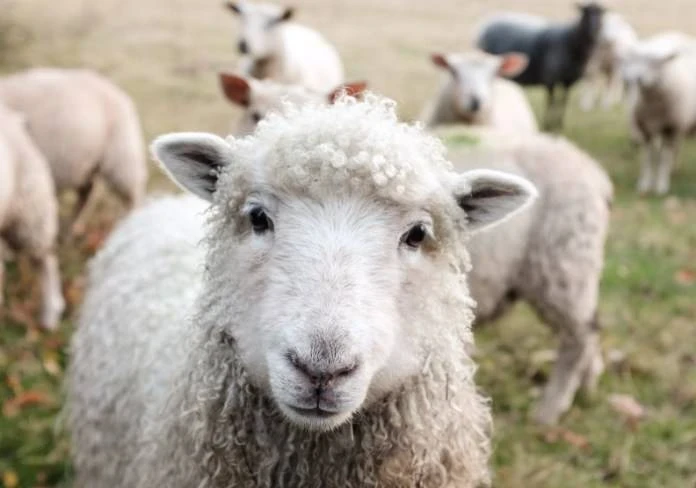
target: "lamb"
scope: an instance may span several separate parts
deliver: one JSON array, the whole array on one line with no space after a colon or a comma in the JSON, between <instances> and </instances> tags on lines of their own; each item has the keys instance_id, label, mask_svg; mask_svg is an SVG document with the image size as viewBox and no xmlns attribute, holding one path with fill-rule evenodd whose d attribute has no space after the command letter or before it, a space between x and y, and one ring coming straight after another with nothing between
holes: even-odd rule
<instances>
[{"instance_id":1,"label":"lamb","mask_svg":"<svg viewBox=\"0 0 696 488\"><path fill-rule=\"evenodd\" d=\"M453 146L448 155L458 170L484 168L500 170L517 174L531 181L539 191L539 197L534 204L510 222L474 236L469 245L472 267L469 277L470 292L477 304L475 311L477 325L498 318L518 299L528 302L559 337L557 361L542 398L532 413L536 422L543 424L554 424L571 405L577 390L582 386L591 394L604 367L600 347L600 327L597 311L599 290L613 189L609 177L597 162L564 138L541 134L505 133L489 128L446 128L435 131L448 143L467 137L470 142L468 147Z\"/></svg>"},{"instance_id":2,"label":"lamb","mask_svg":"<svg viewBox=\"0 0 696 488\"><path fill-rule=\"evenodd\" d=\"M227 2L226 7L241 18L241 32L237 48L242 56L238 70L241 74L260 79L267 79L286 84L301 85L312 91L327 93L344 81L344 69L337 51L321 34L307 27L289 21L293 15L293 9L265 3L252 3L245 1Z\"/></svg>"},{"instance_id":3,"label":"lamb","mask_svg":"<svg viewBox=\"0 0 696 488\"><path fill-rule=\"evenodd\" d=\"M560 25L548 23L544 19L524 14L507 13L495 15L483 22L476 37L476 44L479 49L492 54L502 54L517 52L525 54L529 59L528 68L512 79L522 85L543 85L547 92L547 106L543 126L545 130L549 130L562 127L565 110L570 89L581 78L598 38L604 8L593 2L577 5L581 12L578 19L573 22ZM556 96L556 86L563 88L559 100Z\"/></svg>"},{"instance_id":4,"label":"lamb","mask_svg":"<svg viewBox=\"0 0 696 488\"><path fill-rule=\"evenodd\" d=\"M3 302L4 267L3 258L3 242L12 250L26 253L40 270L42 305L40 323L44 328L53 329L57 327L65 305L61 290L61 282L58 261L55 253L58 228L58 209L54 186L48 165L40 152L35 146L26 131L26 120L20 115L0 104L0 242L0 307Z\"/></svg>"},{"instance_id":5,"label":"lamb","mask_svg":"<svg viewBox=\"0 0 696 488\"><path fill-rule=\"evenodd\" d=\"M521 212L537 195L534 186L519 176L486 170L455 173L443 155L444 147L417 125L398 123L394 102L367 93L362 101L343 96L332 105L310 104L269 116L250 137L221 139L210 134L184 133L162 136L153 143L153 154L177 183L209 203L207 225L197 222L202 206L187 211L188 200L147 205L120 224L91 264L88 291L71 348L68 407L77 480L76 486L199 488L264 487L471 487L489 485L490 409L474 385L471 301L465 279L470 264L465 244L469 235Z\"/></svg>"},{"instance_id":6,"label":"lamb","mask_svg":"<svg viewBox=\"0 0 696 488\"><path fill-rule=\"evenodd\" d=\"M584 88L580 103L581 108L586 111L593 109L599 100L601 92L605 92L601 103L605 109L612 107L622 100L624 93L624 82L621 75L621 62L628 52L639 41L636 32L623 16L615 12L605 12L602 18L600 31L596 46L587 64L584 76Z\"/></svg>"},{"instance_id":7,"label":"lamb","mask_svg":"<svg viewBox=\"0 0 696 488\"><path fill-rule=\"evenodd\" d=\"M0 101L24 115L28 123L30 135L49 163L58 195L66 190L77 190L77 199L72 218L72 230L78 234L83 231L94 201L94 184L97 176L102 177L130 208L137 206L144 195L147 179L147 169L139 119L131 99L116 86L93 71L78 69L35 68L0 78Z\"/></svg>"},{"instance_id":8,"label":"lamb","mask_svg":"<svg viewBox=\"0 0 696 488\"><path fill-rule=\"evenodd\" d=\"M332 103L343 92L352 96L358 96L367 88L367 84L362 81L349 82L336 87L328 93L311 91L301 86L275 83L269 80L258 80L230 73L220 73L220 84L223 92L228 100L234 104L244 109L242 116L237 125L234 134L239 135L246 135L252 133L257 125L267 114L284 110L285 104L304 104L312 102L319 102Z\"/></svg>"},{"instance_id":9,"label":"lamb","mask_svg":"<svg viewBox=\"0 0 696 488\"><path fill-rule=\"evenodd\" d=\"M538 131L537 123L530 105L522 89L512 82L499 77L514 77L527 67L527 59L525 55L512 54L496 56L477 51L467 53L445 54L436 53L431 56L433 63L449 73L434 102L427 106L422 117L427 127L432 127L442 124L460 123L491 126L503 130L530 132Z\"/></svg>"},{"instance_id":10,"label":"lamb","mask_svg":"<svg viewBox=\"0 0 696 488\"><path fill-rule=\"evenodd\" d=\"M637 128L644 155L637 190L642 194L653 192L659 196L669 192L671 173L684 138L696 132L696 39L671 31L645 39L632 48L623 60L622 69L625 80L635 87L635 96L630 108L631 126Z\"/></svg>"}]
</instances>

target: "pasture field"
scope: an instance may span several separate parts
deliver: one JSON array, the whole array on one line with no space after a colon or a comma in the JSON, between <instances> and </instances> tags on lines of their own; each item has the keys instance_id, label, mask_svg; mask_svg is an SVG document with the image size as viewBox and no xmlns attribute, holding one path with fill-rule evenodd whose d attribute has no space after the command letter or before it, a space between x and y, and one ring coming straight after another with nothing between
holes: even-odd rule
<instances>
[{"instance_id":1,"label":"pasture field","mask_svg":"<svg viewBox=\"0 0 696 488\"><path fill-rule=\"evenodd\" d=\"M668 198L638 198L633 190L638 174L637 150L629 144L623 108L585 113L578 110L576 91L566 121L566 135L604 164L614 182L616 191L600 305L604 351L609 363L596 397L579 399L557 429L534 427L526 417L550 370L549 353L555 346L553 337L526 306L518 306L500 322L488 325L477 332L480 387L491 396L495 418L495 486L503 488L566 488L595 487L696 488L696 143L687 144L673 178L673 190ZM0 70L5 73L35 65L88 66L112 78L129 92L138 104L148 142L157 134L177 130L203 130L226 134L240 113L220 96L216 72L234 67L236 23L217 0L0 0ZM86 260L97 250L122 209L108 198L96 213L85 237L63 243L60 252L68 312L58 333L39 331L34 319L39 297L27 265L21 260L9 264L5 309L0 319L0 487L69 487L71 476L66 437L60 431L61 382L67 359L65 351L83 292ZM485 14L500 9L517 8L559 19L574 15L573 2L562 0L429 0L294 0L298 20L321 30L340 50L350 79L367 79L372 89L397 100L404 119L413 119L437 87L440 74L428 62L429 51L467 49L474 24ZM696 34L696 5L693 0L616 0L608 5L624 13L642 35L673 28ZM643 406L644 414L639 420L607 401L614 394L629 395ZM153 166L150 186L155 190L173 190ZM538 115L542 111L542 92L529 90Z\"/></svg>"}]
</instances>

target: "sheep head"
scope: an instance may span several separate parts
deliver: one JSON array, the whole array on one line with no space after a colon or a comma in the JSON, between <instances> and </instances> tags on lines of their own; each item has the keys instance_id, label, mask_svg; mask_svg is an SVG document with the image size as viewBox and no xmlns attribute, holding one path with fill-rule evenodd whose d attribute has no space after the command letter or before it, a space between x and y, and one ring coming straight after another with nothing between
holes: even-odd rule
<instances>
[{"instance_id":1,"label":"sheep head","mask_svg":"<svg viewBox=\"0 0 696 488\"><path fill-rule=\"evenodd\" d=\"M160 136L151 146L155 157L179 185L213 204L206 281L207 305L200 311L202 320L230 336L250 379L272 399L289 421L314 430L330 430L344 423L363 408L403 386L409 378L419 375L430 361L460 361L471 342L471 303L464 274L469 265L464 242L470 233L499 222L529 204L537 193L530 182L513 175L484 169L458 174L445 159L441 142L423 133L420 127L398 123L392 102L368 95L363 103L346 96L334 104L298 107L282 115L272 115L249 137L224 140L211 134L181 133Z\"/></svg>"}]
</instances>

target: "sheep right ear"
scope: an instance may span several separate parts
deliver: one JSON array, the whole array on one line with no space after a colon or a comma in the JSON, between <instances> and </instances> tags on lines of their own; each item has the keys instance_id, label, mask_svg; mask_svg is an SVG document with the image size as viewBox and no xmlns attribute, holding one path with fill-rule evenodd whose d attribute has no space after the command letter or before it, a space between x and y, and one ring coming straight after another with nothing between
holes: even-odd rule
<instances>
[{"instance_id":1,"label":"sheep right ear","mask_svg":"<svg viewBox=\"0 0 696 488\"><path fill-rule=\"evenodd\" d=\"M521 53L509 53L501 56L501 62L498 69L498 75L509 78L513 78L523 72L528 67L528 57Z\"/></svg>"},{"instance_id":2,"label":"sheep right ear","mask_svg":"<svg viewBox=\"0 0 696 488\"><path fill-rule=\"evenodd\" d=\"M447 59L446 55L439 53L432 53L431 56L431 61L437 66L444 69L451 70L451 67Z\"/></svg>"},{"instance_id":3,"label":"sheep right ear","mask_svg":"<svg viewBox=\"0 0 696 488\"><path fill-rule=\"evenodd\" d=\"M470 230L475 233L505 220L530 205L536 198L538 193L534 185L525 178L501 171L482 169L468 171L460 175L454 186L454 196L460 208L466 213Z\"/></svg>"},{"instance_id":4,"label":"sheep right ear","mask_svg":"<svg viewBox=\"0 0 696 488\"><path fill-rule=\"evenodd\" d=\"M238 15L241 15L242 12L240 7L238 3L234 2L227 2L225 5L229 10Z\"/></svg>"},{"instance_id":5,"label":"sheep right ear","mask_svg":"<svg viewBox=\"0 0 696 488\"><path fill-rule=\"evenodd\" d=\"M233 153L228 143L218 136L206 133L173 133L157 137L150 147L153 156L172 180L182 188L210 202L216 189L219 176L222 170L233 162Z\"/></svg>"},{"instance_id":6,"label":"sheep right ear","mask_svg":"<svg viewBox=\"0 0 696 488\"><path fill-rule=\"evenodd\" d=\"M250 103L251 88L249 82L244 78L240 76L232 74L220 73L219 77L221 86L224 93L228 100L243 107L248 107Z\"/></svg>"},{"instance_id":7,"label":"sheep right ear","mask_svg":"<svg viewBox=\"0 0 696 488\"><path fill-rule=\"evenodd\" d=\"M363 81L358 81L354 82L349 82L345 83L333 90L328 94L328 102L332 104L338 99L340 95L344 94L348 96L355 97L359 97L367 88L367 82Z\"/></svg>"}]
</instances>

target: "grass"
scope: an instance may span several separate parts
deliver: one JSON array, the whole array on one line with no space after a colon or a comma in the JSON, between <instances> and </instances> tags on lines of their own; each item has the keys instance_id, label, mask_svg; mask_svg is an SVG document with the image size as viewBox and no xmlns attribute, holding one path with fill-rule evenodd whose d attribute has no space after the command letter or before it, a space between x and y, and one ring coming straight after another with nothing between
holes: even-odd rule
<instances>
[{"instance_id":1,"label":"grass","mask_svg":"<svg viewBox=\"0 0 696 488\"><path fill-rule=\"evenodd\" d=\"M480 387L492 397L496 424L494 464L497 487L647 487L696 487L696 173L696 143L686 145L669 198L638 198L634 191L638 167L636 150L629 144L622 110L581 113L573 99L564 134L602 162L614 181L617 196L613 211L601 297L604 350L610 361L595 398L580 398L557 430L539 429L528 421L528 413L550 369L545 352L555 347L553 336L523 304L497 323L478 331ZM215 1L207 4L194 0L64 0L59 7L48 0L13 1L11 12L21 34L12 38L11 50L2 52L0 69L6 72L34 65L89 66L111 77L130 93L139 105L147 140L165 131L193 129L227 133L237 113L219 97L215 72L233 66L234 23ZM37 292L32 273L22 260L10 263L5 293L7 302L0 321L0 483L6 487L68 487L71 477L66 438L60 431L61 383L67 360L66 349L83 289L85 264L120 214L118 206L107 200L95 217L85 238L62 245L60 252L65 291L70 307L59 332L47 333L36 328ZM341 50L351 79L368 79L374 89L397 99L404 118L414 118L436 87L438 73L428 65L426 54L432 49L461 49L468 41L472 25L486 11L520 6L513 0L480 3L443 0L410 5L405 10L401 2L303 0L298 10L301 20L321 28ZM688 30L690 0L666 0L657 5L651 0L615 1L613 5L623 10L643 34L672 27ZM606 400L615 393L631 395L645 407L646 417L638 422L627 422ZM558 18L569 15L571 2L529 0L524 9ZM541 110L542 92L533 89L529 93L538 114ZM171 187L153 170L152 187Z\"/></svg>"}]
</instances>

